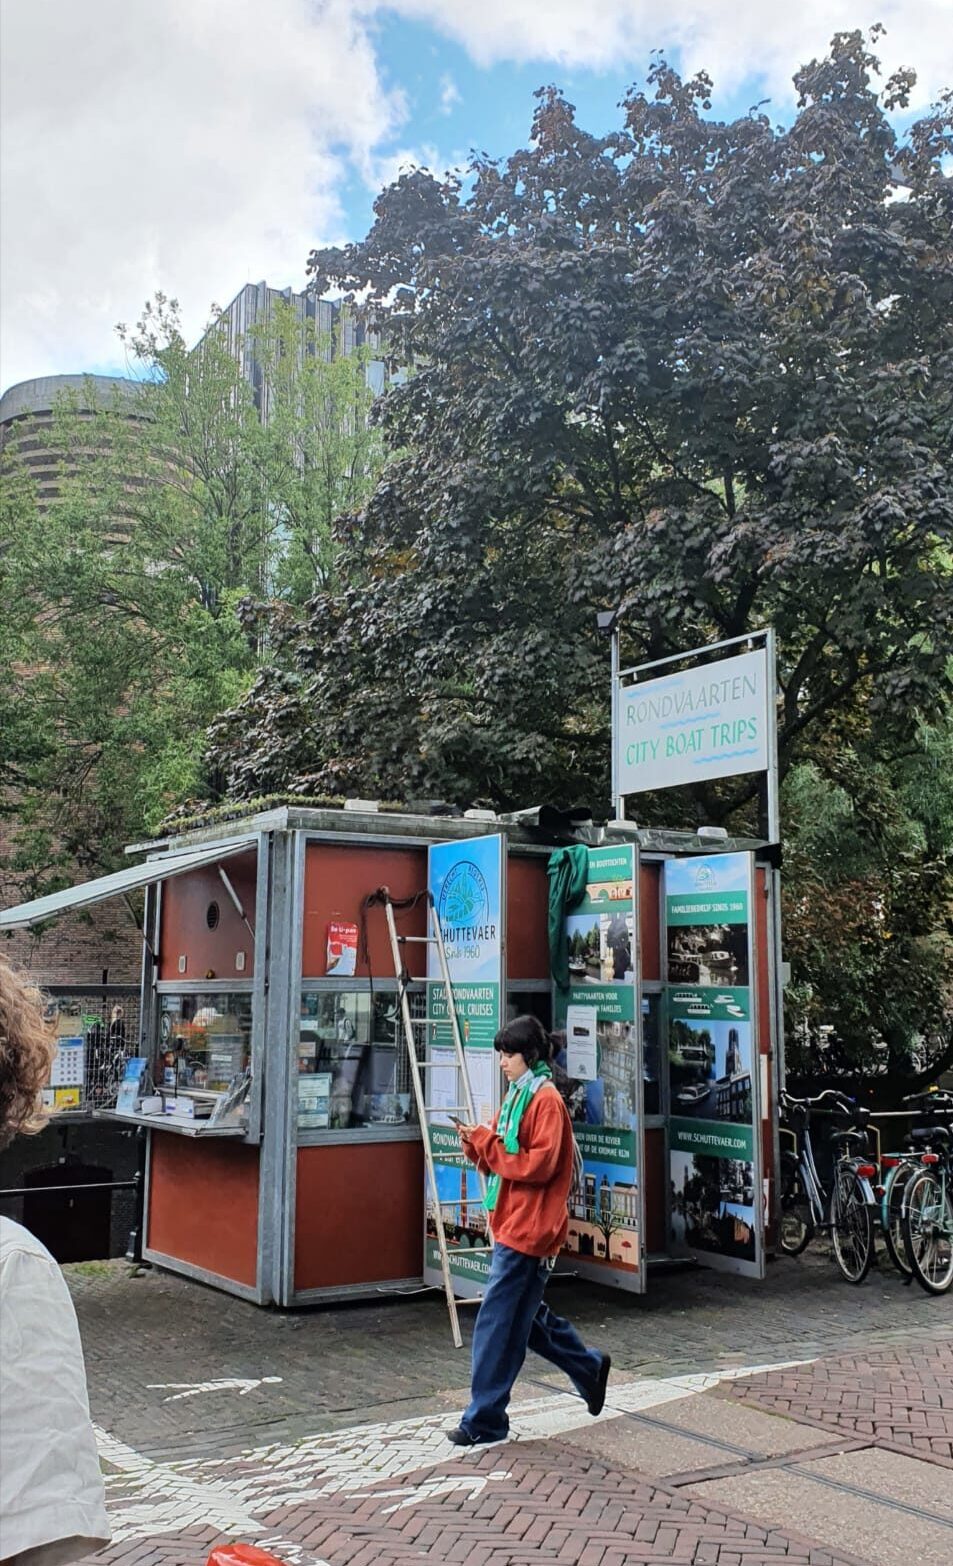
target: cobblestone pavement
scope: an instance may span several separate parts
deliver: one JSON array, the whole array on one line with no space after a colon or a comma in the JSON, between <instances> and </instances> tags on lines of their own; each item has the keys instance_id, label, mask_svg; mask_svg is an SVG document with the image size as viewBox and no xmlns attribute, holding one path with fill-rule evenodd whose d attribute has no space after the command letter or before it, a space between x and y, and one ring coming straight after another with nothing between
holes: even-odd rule
<instances>
[{"instance_id":1,"label":"cobblestone pavement","mask_svg":"<svg viewBox=\"0 0 953 1566\"><path fill-rule=\"evenodd\" d=\"M953 1556L950 1426L953 1419L953 1316L949 1301L916 1296L885 1272L849 1290L819 1255L773 1264L763 1285L693 1270L652 1278L652 1294L643 1301L574 1282L555 1282L550 1300L614 1355L607 1411L595 1421L550 1368L531 1356L519 1385L511 1442L463 1453L445 1441L468 1379L467 1355L451 1347L443 1302L435 1296L288 1315L267 1312L158 1271L136 1278L123 1263L67 1269L84 1336L94 1418L99 1427L115 1541L95 1559L102 1566L199 1566L222 1538L246 1539L292 1566L397 1566L397 1562L466 1562L468 1566L601 1566L670 1561L726 1566L773 1562L949 1566Z\"/></svg>"},{"instance_id":2,"label":"cobblestone pavement","mask_svg":"<svg viewBox=\"0 0 953 1566\"><path fill-rule=\"evenodd\" d=\"M900 1348L836 1357L805 1367L776 1371L732 1384L729 1395L737 1401L850 1436L862 1437L874 1444L953 1469L953 1399L950 1395L953 1354L948 1343L913 1349Z\"/></svg>"}]
</instances>

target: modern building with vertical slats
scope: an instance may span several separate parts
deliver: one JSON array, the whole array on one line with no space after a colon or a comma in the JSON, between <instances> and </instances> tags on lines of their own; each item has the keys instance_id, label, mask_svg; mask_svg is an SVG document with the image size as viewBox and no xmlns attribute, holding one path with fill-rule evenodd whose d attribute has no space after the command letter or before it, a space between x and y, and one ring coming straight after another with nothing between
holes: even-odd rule
<instances>
[{"instance_id":1,"label":"modern building with vertical slats","mask_svg":"<svg viewBox=\"0 0 953 1566\"><path fill-rule=\"evenodd\" d=\"M289 288L275 289L263 282L246 284L225 308L197 346L197 351L211 333L221 334L230 352L241 365L242 372L252 389L256 408L263 423L268 423L270 412L270 392L262 367L255 353L254 328L267 321L279 303L290 306L301 321L314 321L315 352L324 352L328 359L337 354L349 355L365 345L377 347L376 339L337 301L318 299L309 292L298 293ZM367 365L367 381L372 392L379 396L387 382L383 360L373 359Z\"/></svg>"}]
</instances>

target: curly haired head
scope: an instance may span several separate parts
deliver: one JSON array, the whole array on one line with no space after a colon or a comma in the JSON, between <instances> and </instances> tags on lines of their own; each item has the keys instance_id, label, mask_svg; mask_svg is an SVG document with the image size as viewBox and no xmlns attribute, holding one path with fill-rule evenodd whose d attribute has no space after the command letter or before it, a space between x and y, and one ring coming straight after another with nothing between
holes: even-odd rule
<instances>
[{"instance_id":1,"label":"curly haired head","mask_svg":"<svg viewBox=\"0 0 953 1566\"><path fill-rule=\"evenodd\" d=\"M0 1148L4 1147L19 1133L31 1133L41 1130L48 1117L41 1103L41 1093L48 1083L55 1050L55 1040L49 1024L44 1020L42 995L28 980L19 974L0 955Z\"/></svg>"}]
</instances>

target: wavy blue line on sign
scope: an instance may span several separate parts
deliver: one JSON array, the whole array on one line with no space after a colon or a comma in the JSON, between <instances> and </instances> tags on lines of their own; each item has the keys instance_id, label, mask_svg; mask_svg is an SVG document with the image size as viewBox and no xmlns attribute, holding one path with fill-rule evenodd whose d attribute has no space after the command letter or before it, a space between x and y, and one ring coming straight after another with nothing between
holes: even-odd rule
<instances>
[{"instance_id":1,"label":"wavy blue line on sign","mask_svg":"<svg viewBox=\"0 0 953 1566\"><path fill-rule=\"evenodd\" d=\"M758 747L750 747L733 751L715 754L699 758L693 758L693 765L708 765L712 762L758 754Z\"/></svg>"},{"instance_id":2,"label":"wavy blue line on sign","mask_svg":"<svg viewBox=\"0 0 953 1566\"><path fill-rule=\"evenodd\" d=\"M659 729L666 729L695 724L700 720L713 720L721 717L721 709L711 712L697 713L691 716L665 722L658 725Z\"/></svg>"}]
</instances>

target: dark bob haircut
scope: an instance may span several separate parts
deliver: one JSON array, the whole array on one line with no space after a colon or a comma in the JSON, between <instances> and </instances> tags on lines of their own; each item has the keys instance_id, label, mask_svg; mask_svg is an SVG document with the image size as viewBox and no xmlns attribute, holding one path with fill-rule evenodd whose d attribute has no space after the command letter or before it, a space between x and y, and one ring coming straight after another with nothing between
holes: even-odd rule
<instances>
[{"instance_id":1,"label":"dark bob haircut","mask_svg":"<svg viewBox=\"0 0 953 1566\"><path fill-rule=\"evenodd\" d=\"M517 1018L498 1032L494 1039L494 1049L499 1052L523 1055L528 1067L534 1067L538 1061L550 1062L552 1055L552 1042L548 1033L538 1019L532 1015L524 1015Z\"/></svg>"}]
</instances>

